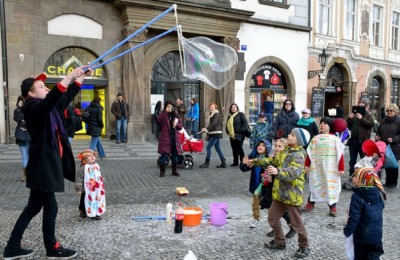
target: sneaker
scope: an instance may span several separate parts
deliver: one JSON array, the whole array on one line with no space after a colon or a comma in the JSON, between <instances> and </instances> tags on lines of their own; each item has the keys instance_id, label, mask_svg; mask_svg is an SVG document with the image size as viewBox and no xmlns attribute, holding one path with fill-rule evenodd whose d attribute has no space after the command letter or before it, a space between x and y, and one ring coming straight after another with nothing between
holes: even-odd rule
<instances>
[{"instance_id":1,"label":"sneaker","mask_svg":"<svg viewBox=\"0 0 400 260\"><path fill-rule=\"evenodd\" d=\"M329 215L333 217L336 217L337 215L336 207L332 207L331 209L330 207L330 211Z\"/></svg>"},{"instance_id":2,"label":"sneaker","mask_svg":"<svg viewBox=\"0 0 400 260\"><path fill-rule=\"evenodd\" d=\"M277 243L273 240L271 240L271 241L264 244L265 246L266 247L270 249L272 249L281 250L286 249L286 245L284 244L280 245L276 244Z\"/></svg>"},{"instance_id":3,"label":"sneaker","mask_svg":"<svg viewBox=\"0 0 400 260\"><path fill-rule=\"evenodd\" d=\"M255 219L254 218L250 225L250 228L255 228L261 225L261 222L259 220Z\"/></svg>"},{"instance_id":4,"label":"sneaker","mask_svg":"<svg viewBox=\"0 0 400 260\"><path fill-rule=\"evenodd\" d=\"M4 249L3 258L4 260L8 260L24 258L31 256L34 254L33 250L27 249L18 248L14 250L10 250L6 248Z\"/></svg>"},{"instance_id":5,"label":"sneaker","mask_svg":"<svg viewBox=\"0 0 400 260\"><path fill-rule=\"evenodd\" d=\"M274 230L271 231L267 233L267 237L274 237L275 233L274 234Z\"/></svg>"},{"instance_id":6,"label":"sneaker","mask_svg":"<svg viewBox=\"0 0 400 260\"><path fill-rule=\"evenodd\" d=\"M290 228L289 232L284 236L289 239L293 237L296 233L294 230L295 229Z\"/></svg>"},{"instance_id":7,"label":"sneaker","mask_svg":"<svg viewBox=\"0 0 400 260\"><path fill-rule=\"evenodd\" d=\"M71 259L76 257L77 256L77 252L73 250L62 247L59 243L58 241L53 248L47 250L47 255L46 253L47 259Z\"/></svg>"},{"instance_id":8,"label":"sneaker","mask_svg":"<svg viewBox=\"0 0 400 260\"><path fill-rule=\"evenodd\" d=\"M310 253L310 249L307 247L301 247L296 251L295 256L295 257L299 258L303 258L309 255Z\"/></svg>"},{"instance_id":9,"label":"sneaker","mask_svg":"<svg viewBox=\"0 0 400 260\"><path fill-rule=\"evenodd\" d=\"M310 202L306 202L308 203L301 209L303 213L304 212L310 212L314 209L314 205Z\"/></svg>"}]
</instances>

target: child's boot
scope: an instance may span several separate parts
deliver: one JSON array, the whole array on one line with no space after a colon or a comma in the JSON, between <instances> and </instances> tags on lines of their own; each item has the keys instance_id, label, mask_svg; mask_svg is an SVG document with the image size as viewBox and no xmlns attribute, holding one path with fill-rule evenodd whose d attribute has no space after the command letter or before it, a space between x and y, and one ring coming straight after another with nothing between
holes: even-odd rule
<instances>
[{"instance_id":1,"label":"child's boot","mask_svg":"<svg viewBox=\"0 0 400 260\"><path fill-rule=\"evenodd\" d=\"M337 215L336 206L332 206L334 207L330 207L330 211L329 215L333 217L336 217Z\"/></svg>"}]
</instances>

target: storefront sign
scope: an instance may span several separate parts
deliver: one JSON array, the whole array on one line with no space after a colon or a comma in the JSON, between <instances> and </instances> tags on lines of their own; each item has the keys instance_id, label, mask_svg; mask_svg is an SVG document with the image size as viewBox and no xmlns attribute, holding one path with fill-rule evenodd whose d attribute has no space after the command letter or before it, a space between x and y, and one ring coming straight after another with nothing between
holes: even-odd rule
<instances>
[{"instance_id":1,"label":"storefront sign","mask_svg":"<svg viewBox=\"0 0 400 260\"><path fill-rule=\"evenodd\" d=\"M286 83L281 71L277 68L274 66L270 64L264 64L256 69L253 74L252 77L251 85L249 85L253 88L264 88L277 89L286 89Z\"/></svg>"},{"instance_id":2,"label":"storefront sign","mask_svg":"<svg viewBox=\"0 0 400 260\"><path fill-rule=\"evenodd\" d=\"M324 103L325 93L324 89L313 88L312 93L311 113L311 115L314 117L323 117L324 113Z\"/></svg>"}]
</instances>

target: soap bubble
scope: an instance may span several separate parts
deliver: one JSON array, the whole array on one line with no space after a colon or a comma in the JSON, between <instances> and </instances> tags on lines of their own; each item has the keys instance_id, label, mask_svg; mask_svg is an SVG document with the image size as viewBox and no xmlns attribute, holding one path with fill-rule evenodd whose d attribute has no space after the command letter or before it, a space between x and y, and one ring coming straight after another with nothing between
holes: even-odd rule
<instances>
[{"instance_id":1,"label":"soap bubble","mask_svg":"<svg viewBox=\"0 0 400 260\"><path fill-rule=\"evenodd\" d=\"M183 49L183 75L191 79L200 80L206 83L216 89L221 89L232 79L235 74L238 58L235 50L226 44L219 43L205 37L196 37L188 39L181 37L181 42Z\"/></svg>"}]
</instances>

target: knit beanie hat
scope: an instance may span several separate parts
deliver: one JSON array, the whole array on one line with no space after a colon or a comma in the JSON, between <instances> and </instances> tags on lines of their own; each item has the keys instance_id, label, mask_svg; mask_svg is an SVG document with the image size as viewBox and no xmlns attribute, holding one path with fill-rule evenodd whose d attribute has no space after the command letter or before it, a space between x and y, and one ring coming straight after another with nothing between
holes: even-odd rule
<instances>
[{"instance_id":1,"label":"knit beanie hat","mask_svg":"<svg viewBox=\"0 0 400 260\"><path fill-rule=\"evenodd\" d=\"M332 118L328 117L323 117L322 119L321 117L320 123L322 123L322 122L327 124L328 125L330 130L328 131L330 132L334 132L334 120Z\"/></svg>"},{"instance_id":2,"label":"knit beanie hat","mask_svg":"<svg viewBox=\"0 0 400 260\"><path fill-rule=\"evenodd\" d=\"M385 200L386 200L386 194L384 190L383 186L378 176L372 168L367 168L363 167L355 170L354 175L355 178L359 180L361 186L366 187L370 187L377 186L378 188L382 193Z\"/></svg>"},{"instance_id":3,"label":"knit beanie hat","mask_svg":"<svg viewBox=\"0 0 400 260\"><path fill-rule=\"evenodd\" d=\"M300 128L294 128L292 131L296 136L297 141L300 146L305 146L309 143L310 139L310 134L307 130Z\"/></svg>"},{"instance_id":4,"label":"knit beanie hat","mask_svg":"<svg viewBox=\"0 0 400 260\"><path fill-rule=\"evenodd\" d=\"M83 160L92 155L96 156L96 154L93 150L89 149L86 149L83 151L79 154L78 153L78 158L81 160Z\"/></svg>"}]
</instances>

